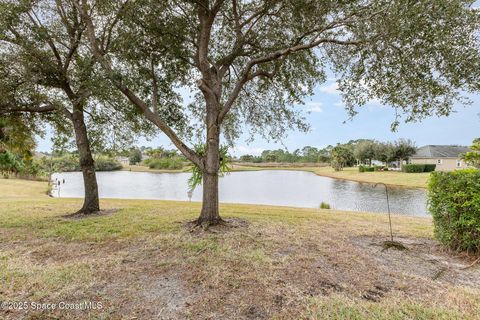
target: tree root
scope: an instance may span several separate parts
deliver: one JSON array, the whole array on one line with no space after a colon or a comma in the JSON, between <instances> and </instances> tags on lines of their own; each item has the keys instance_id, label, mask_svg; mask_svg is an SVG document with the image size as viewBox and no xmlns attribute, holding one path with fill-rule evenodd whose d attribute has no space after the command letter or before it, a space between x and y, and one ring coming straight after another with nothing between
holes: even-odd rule
<instances>
[{"instance_id":1,"label":"tree root","mask_svg":"<svg viewBox=\"0 0 480 320\"><path fill-rule=\"evenodd\" d=\"M408 250L408 248L404 245L402 243L395 241L391 241L390 240L382 242L382 248L383 246L382 252L391 248L393 248L401 251L406 250Z\"/></svg>"},{"instance_id":2,"label":"tree root","mask_svg":"<svg viewBox=\"0 0 480 320\"><path fill-rule=\"evenodd\" d=\"M190 223L194 226L190 229L190 232L192 232L200 228L204 231L208 231L210 227L220 225L227 225L227 222L221 218L219 218L212 221L207 221L199 219L194 220Z\"/></svg>"},{"instance_id":3,"label":"tree root","mask_svg":"<svg viewBox=\"0 0 480 320\"><path fill-rule=\"evenodd\" d=\"M108 215L117 212L117 209L106 209L95 211L81 209L73 213L64 215L63 218L72 219L79 219L92 217Z\"/></svg>"},{"instance_id":4,"label":"tree root","mask_svg":"<svg viewBox=\"0 0 480 320\"><path fill-rule=\"evenodd\" d=\"M480 262L480 257L478 258L474 261L474 262L469 265L465 267L461 268L461 270L465 270L470 268L474 266Z\"/></svg>"},{"instance_id":5,"label":"tree root","mask_svg":"<svg viewBox=\"0 0 480 320\"><path fill-rule=\"evenodd\" d=\"M198 219L191 221L186 224L187 229L189 232L193 232L197 230L207 231L213 233L218 233L224 231L228 229L239 228L248 226L248 221L243 219L236 218L232 218L226 219L219 218L214 221L202 221Z\"/></svg>"}]
</instances>

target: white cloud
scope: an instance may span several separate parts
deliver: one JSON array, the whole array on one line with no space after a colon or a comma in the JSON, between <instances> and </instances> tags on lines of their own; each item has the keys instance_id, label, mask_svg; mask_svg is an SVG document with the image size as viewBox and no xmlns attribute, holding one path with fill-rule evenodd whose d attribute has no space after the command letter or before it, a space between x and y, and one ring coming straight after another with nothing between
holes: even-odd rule
<instances>
[{"instance_id":1,"label":"white cloud","mask_svg":"<svg viewBox=\"0 0 480 320\"><path fill-rule=\"evenodd\" d=\"M323 111L322 107L322 103L320 102L309 102L304 104L306 105L302 106L304 107L305 111L310 112L314 112L318 113Z\"/></svg>"},{"instance_id":2,"label":"white cloud","mask_svg":"<svg viewBox=\"0 0 480 320\"><path fill-rule=\"evenodd\" d=\"M325 93L332 94L339 94L339 87L337 82L333 82L325 86L320 87L320 91Z\"/></svg>"},{"instance_id":3,"label":"white cloud","mask_svg":"<svg viewBox=\"0 0 480 320\"><path fill-rule=\"evenodd\" d=\"M245 146L239 145L240 146L235 146L232 151L232 153L236 156L247 154L255 155L255 156L259 155L265 150L264 148L254 147Z\"/></svg>"}]
</instances>

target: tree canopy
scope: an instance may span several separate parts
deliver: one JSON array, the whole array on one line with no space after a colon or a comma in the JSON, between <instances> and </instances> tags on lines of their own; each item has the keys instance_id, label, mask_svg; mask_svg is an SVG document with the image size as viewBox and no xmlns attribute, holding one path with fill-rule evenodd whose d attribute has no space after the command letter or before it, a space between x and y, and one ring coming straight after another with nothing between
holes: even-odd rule
<instances>
[{"instance_id":1,"label":"tree canopy","mask_svg":"<svg viewBox=\"0 0 480 320\"><path fill-rule=\"evenodd\" d=\"M448 115L456 101L462 101L462 92L478 89L479 52L477 31L479 22L479 12L472 7L473 1L459 0L418 1L398 0L311 1L307 0L240 0L152 1L73 0L65 2L77 9L85 26L82 30L88 38L88 45L80 42L80 47L90 49L93 60L101 66L100 79L106 79L134 105L135 109L166 135L172 142L204 175L204 204L200 221L218 222L218 174L220 167L220 142L223 138L231 145L246 128L252 135L259 134L274 140L282 139L291 128L307 130L308 126L298 105L312 92L314 86L325 81L328 70L332 71L338 80L345 104L351 116L355 115L357 108L373 98L395 109L394 129L402 118L406 121L415 121L431 115ZM192 92L194 101L187 106L181 105L175 86ZM197 152L192 143L186 143L192 132L203 141L202 153Z\"/></svg>"}]
</instances>

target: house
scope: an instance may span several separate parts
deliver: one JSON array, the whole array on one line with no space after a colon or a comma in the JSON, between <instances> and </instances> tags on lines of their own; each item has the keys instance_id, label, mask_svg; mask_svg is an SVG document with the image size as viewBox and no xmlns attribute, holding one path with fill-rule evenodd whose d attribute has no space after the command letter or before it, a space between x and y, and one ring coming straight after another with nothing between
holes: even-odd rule
<instances>
[{"instance_id":1,"label":"house","mask_svg":"<svg viewBox=\"0 0 480 320\"><path fill-rule=\"evenodd\" d=\"M436 171L452 171L456 169L464 169L469 166L461 159L461 155L467 152L471 151L468 147L452 145L429 145L418 148L416 153L410 159L411 164L436 164Z\"/></svg>"}]
</instances>

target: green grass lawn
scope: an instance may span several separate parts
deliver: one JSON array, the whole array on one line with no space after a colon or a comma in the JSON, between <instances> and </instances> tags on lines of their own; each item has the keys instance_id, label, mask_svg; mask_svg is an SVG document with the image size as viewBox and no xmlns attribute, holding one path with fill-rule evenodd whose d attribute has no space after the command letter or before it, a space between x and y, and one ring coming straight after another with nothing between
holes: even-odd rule
<instances>
[{"instance_id":1,"label":"green grass lawn","mask_svg":"<svg viewBox=\"0 0 480 320\"><path fill-rule=\"evenodd\" d=\"M185 223L197 217L201 203L187 202L105 199L100 203L107 214L78 219L62 217L80 208L81 199L54 199L45 195L46 183L0 178L0 301L22 301L46 303L94 301L102 303L102 309L82 311L60 310L19 312L0 310L0 319L79 319L151 319L155 318L190 319L464 319L478 319L480 312L480 273L478 268L459 269L472 261L449 253L432 240L432 219L393 216L394 235L410 249L406 251L384 250L380 243L388 238L388 221L386 215L329 210L228 204L220 206L222 217L232 219L231 226L221 226L205 231L188 227Z\"/></svg>"}]
</instances>

